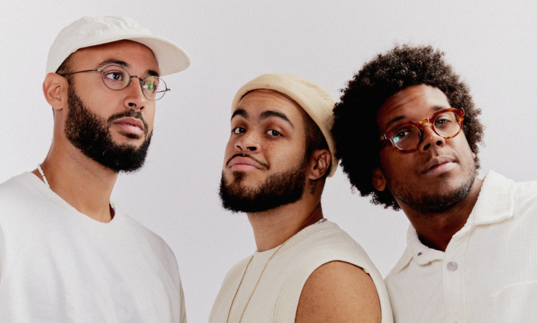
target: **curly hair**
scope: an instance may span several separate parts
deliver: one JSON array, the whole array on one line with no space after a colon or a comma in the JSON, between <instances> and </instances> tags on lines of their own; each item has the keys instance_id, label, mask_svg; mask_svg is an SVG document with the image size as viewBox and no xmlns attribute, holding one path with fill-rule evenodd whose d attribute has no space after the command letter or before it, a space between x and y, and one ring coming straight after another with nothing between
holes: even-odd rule
<instances>
[{"instance_id":1,"label":"curly hair","mask_svg":"<svg viewBox=\"0 0 537 323\"><path fill-rule=\"evenodd\" d=\"M361 196L372 196L371 203L378 205L382 205L386 208L391 207L398 211L400 207L389 190L377 191L372 183L373 173L380 165L380 154L379 127L377 121L377 112L388 98L407 87L423 84L438 88L445 94L451 107L465 110L463 130L472 151L476 156L476 169L479 168L478 149L477 144L482 142L484 127L477 118L481 113L480 109L475 108L467 86L443 59L444 53L429 46L414 47L407 45L397 46L385 54L380 54L361 69L348 83L346 88L342 90L341 102L337 103L334 110L335 120L332 130L336 144L336 156L341 159L341 166L348 177L352 186L359 190Z\"/></svg>"}]
</instances>

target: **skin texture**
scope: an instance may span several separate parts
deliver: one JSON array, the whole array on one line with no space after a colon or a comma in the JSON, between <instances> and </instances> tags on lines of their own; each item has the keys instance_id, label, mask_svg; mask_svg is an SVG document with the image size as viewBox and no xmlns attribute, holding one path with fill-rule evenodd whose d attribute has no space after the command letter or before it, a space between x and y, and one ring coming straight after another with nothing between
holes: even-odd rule
<instances>
[{"instance_id":1,"label":"skin texture","mask_svg":"<svg viewBox=\"0 0 537 323\"><path fill-rule=\"evenodd\" d=\"M223 175L228 183L254 189L260 186L271 174L280 173L295 168L303 162L305 151L304 110L293 101L277 92L268 90L256 90L245 95L239 103L236 111L243 111L234 114L231 120L231 133L224 157ZM336 322L379 322L380 310L376 289L370 277L361 268L341 262L331 262L318 268L308 279L300 297L297 313L296 322ZM258 251L265 251L277 247L304 228L324 218L320 201L325 182L323 175L327 170L331 159L329 149L314 150L307 163L305 185L301 198L296 202L279 206L268 211L246 214L252 226ZM246 155L242 163L237 163L236 154ZM244 173L238 181L235 173L240 171ZM285 116L288 120L275 115L275 113ZM313 318L311 308L316 308ZM324 306L318 306L320 298ZM334 309L342 311L334 315ZM323 292L329 293L319 298ZM331 294L335 297L325 297Z\"/></svg>"},{"instance_id":2,"label":"skin texture","mask_svg":"<svg viewBox=\"0 0 537 323\"><path fill-rule=\"evenodd\" d=\"M319 267L309 278L304 286L298 306L296 323L334 322L381 322L380 302L373 282L368 274L349 263L334 261Z\"/></svg>"},{"instance_id":3,"label":"skin texture","mask_svg":"<svg viewBox=\"0 0 537 323\"><path fill-rule=\"evenodd\" d=\"M107 168L87 157L65 137L65 123L68 110L68 83L66 78L54 73L48 73L43 84L43 91L45 98L55 111L53 141L47 156L41 166L53 191L80 212L95 220L105 223L111 221L113 214L109 204L111 192L117 179L118 173ZM88 109L107 120L111 115L124 112L129 109L140 111L148 127L147 134L152 132L155 113L155 102L146 99L136 78L132 78L132 83L126 88L120 91L112 91L103 84L100 72L90 72L72 75L77 94ZM71 55L71 70L76 71L100 68L100 64L109 60L123 61L127 64L126 68L130 75L137 75L142 78L159 72L158 65L152 51L144 45L130 41L119 41L102 45L80 49ZM129 128L118 124L113 124L110 128L112 139L117 145L124 144L139 147L145 139L145 135L133 136ZM35 169L33 173L40 178L39 172Z\"/></svg>"},{"instance_id":4,"label":"skin texture","mask_svg":"<svg viewBox=\"0 0 537 323\"><path fill-rule=\"evenodd\" d=\"M456 138L446 139L437 135L430 127L426 127L418 150L410 153L402 153L387 144L380 152L381 168L376 170L372 182L378 191L389 189L409 219L424 244L435 249L444 251L453 235L463 227L477 200L482 183L475 175L474 156L462 131ZM413 120L418 121L432 116L436 111L450 107L446 97L439 89L426 85L417 85L398 92L387 100L379 111L377 120L381 133L385 132L398 124ZM408 204L410 200L419 201L426 197L448 197L454 192L468 185L468 191L454 204L444 209L424 211ZM455 199L447 198L445 203L453 203ZM441 163L432 168L436 163Z\"/></svg>"}]
</instances>

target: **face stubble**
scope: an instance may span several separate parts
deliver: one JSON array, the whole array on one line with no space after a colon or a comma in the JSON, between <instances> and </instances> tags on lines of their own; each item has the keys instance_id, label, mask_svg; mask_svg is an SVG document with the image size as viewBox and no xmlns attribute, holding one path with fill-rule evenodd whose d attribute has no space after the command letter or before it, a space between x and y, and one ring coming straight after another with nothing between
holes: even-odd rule
<instances>
[{"instance_id":1,"label":"face stubble","mask_svg":"<svg viewBox=\"0 0 537 323\"><path fill-rule=\"evenodd\" d=\"M473 159L466 172L462 175L462 179L459 185L450 191L443 193L431 193L427 194L404 181L396 180L383 169L383 173L386 179L389 190L396 198L400 200L421 215L425 217L433 216L447 211L462 201L468 194L474 182L477 172L475 162ZM442 182L441 178L445 176L443 174L438 182L440 186Z\"/></svg>"},{"instance_id":2,"label":"face stubble","mask_svg":"<svg viewBox=\"0 0 537 323\"><path fill-rule=\"evenodd\" d=\"M66 118L65 129L65 133L68 140L86 156L107 168L115 172L134 172L142 167L145 161L153 132L147 134L147 125L140 111L130 110L120 113L112 115L108 120L98 116L87 108L76 93L74 84L69 81L68 100L69 110ZM113 121L123 117L132 117L141 120L144 125L145 133L145 139L141 146L137 148L134 146L126 144L119 145L114 143L110 131L110 127ZM130 138L137 138L133 135L126 135Z\"/></svg>"},{"instance_id":3,"label":"face stubble","mask_svg":"<svg viewBox=\"0 0 537 323\"><path fill-rule=\"evenodd\" d=\"M235 213L237 212L254 213L267 211L283 205L293 203L301 199L304 190L306 177L307 163L305 159L296 167L291 168L282 172L270 175L256 188L243 187L241 183L247 175L246 172L239 171L233 172L233 183L228 183L223 172L222 174L219 194L224 208Z\"/></svg>"}]
</instances>

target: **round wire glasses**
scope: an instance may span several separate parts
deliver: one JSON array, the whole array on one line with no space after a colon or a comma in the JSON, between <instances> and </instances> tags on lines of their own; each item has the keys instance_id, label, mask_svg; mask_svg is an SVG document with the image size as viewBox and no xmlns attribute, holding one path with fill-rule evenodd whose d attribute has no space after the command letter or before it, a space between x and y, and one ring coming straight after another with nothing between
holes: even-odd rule
<instances>
[{"instance_id":1,"label":"round wire glasses","mask_svg":"<svg viewBox=\"0 0 537 323\"><path fill-rule=\"evenodd\" d=\"M392 129L382 135L380 139L382 143L389 142L397 149L403 153L412 152L418 149L423 137L423 130L425 126L431 126L432 130L439 136L445 139L451 139L458 135L462 129L464 116L465 114L463 109L457 109L451 108L439 111L430 118L422 120L418 122L410 121L396 126Z\"/></svg>"},{"instance_id":2,"label":"round wire glasses","mask_svg":"<svg viewBox=\"0 0 537 323\"><path fill-rule=\"evenodd\" d=\"M150 75L142 79L138 76L134 75L132 76L122 67L118 65L109 65L101 69L86 70L62 74L58 74L63 76L80 73L91 72L101 72L102 82L110 89L116 91L122 90L131 84L131 78L138 78L141 86L142 92L146 98L152 101L156 101L162 98L167 91L169 91L164 80L157 76Z\"/></svg>"}]
</instances>

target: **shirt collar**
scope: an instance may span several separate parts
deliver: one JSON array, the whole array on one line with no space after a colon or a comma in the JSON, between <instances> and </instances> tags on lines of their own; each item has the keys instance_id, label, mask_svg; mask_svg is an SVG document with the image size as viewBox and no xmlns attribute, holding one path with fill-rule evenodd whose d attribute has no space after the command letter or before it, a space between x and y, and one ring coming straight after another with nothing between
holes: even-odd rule
<instances>
[{"instance_id":1,"label":"shirt collar","mask_svg":"<svg viewBox=\"0 0 537 323\"><path fill-rule=\"evenodd\" d=\"M407 234L407 243L410 248L412 258L421 266L423 266L437 260L443 260L444 256L444 252L434 249L428 247L422 244L415 229L410 224Z\"/></svg>"},{"instance_id":2,"label":"shirt collar","mask_svg":"<svg viewBox=\"0 0 537 323\"><path fill-rule=\"evenodd\" d=\"M465 226L478 225L497 223L513 216L515 204L514 199L514 181L506 178L492 171L489 171L484 180L477 202L473 209Z\"/></svg>"},{"instance_id":3,"label":"shirt collar","mask_svg":"<svg viewBox=\"0 0 537 323\"><path fill-rule=\"evenodd\" d=\"M490 170L485 178L477 201L465 225L461 230L467 230L473 226L495 223L497 223L513 216L514 210L514 181L506 178ZM391 272L397 273L406 267L412 259L421 266L425 266L434 261L443 260L444 256L444 252L430 248L422 244L418 237L416 230L410 225L407 232L407 247L402 257Z\"/></svg>"}]
</instances>

